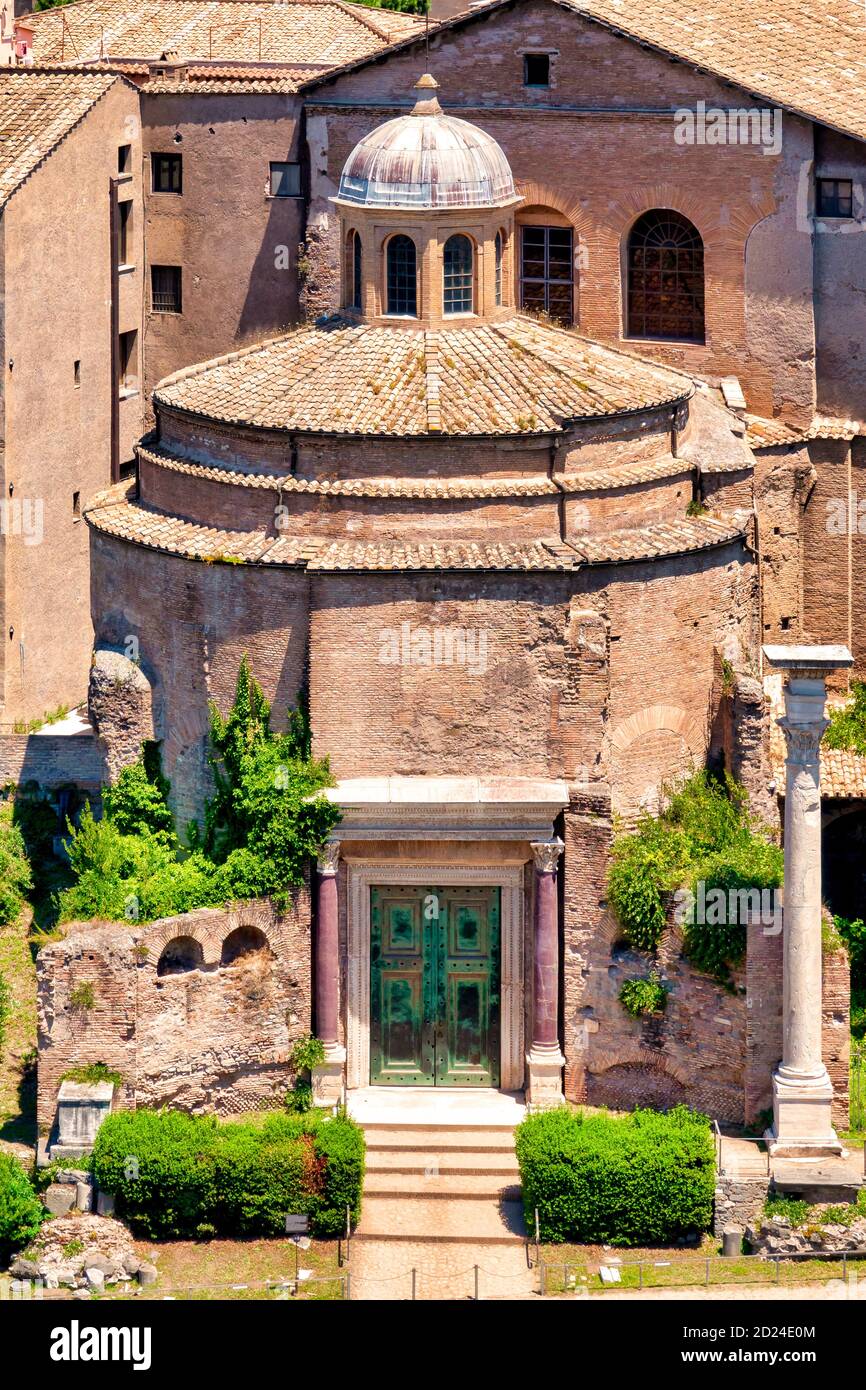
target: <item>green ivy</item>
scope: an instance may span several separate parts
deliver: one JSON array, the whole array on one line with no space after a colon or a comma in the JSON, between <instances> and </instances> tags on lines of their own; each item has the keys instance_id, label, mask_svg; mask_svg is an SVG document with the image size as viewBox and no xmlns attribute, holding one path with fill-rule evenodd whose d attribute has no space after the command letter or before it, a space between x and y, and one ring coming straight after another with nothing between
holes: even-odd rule
<instances>
[{"instance_id":1,"label":"green ivy","mask_svg":"<svg viewBox=\"0 0 866 1390\"><path fill-rule=\"evenodd\" d=\"M829 724L822 740L827 747L839 749L851 749L862 755L866 755L866 682L853 681L851 687L852 700L844 707L831 709L829 713Z\"/></svg>"},{"instance_id":2,"label":"green ivy","mask_svg":"<svg viewBox=\"0 0 866 1390\"><path fill-rule=\"evenodd\" d=\"M631 979L624 982L618 996L625 1010L635 1018L665 1011L670 988L661 981L658 972L652 971L648 977Z\"/></svg>"}]
</instances>

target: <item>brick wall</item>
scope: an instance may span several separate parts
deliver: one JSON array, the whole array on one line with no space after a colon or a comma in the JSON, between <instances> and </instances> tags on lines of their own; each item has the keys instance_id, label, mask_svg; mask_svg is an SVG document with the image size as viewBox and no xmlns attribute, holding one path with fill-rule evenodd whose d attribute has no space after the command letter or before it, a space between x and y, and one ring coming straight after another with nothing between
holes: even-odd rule
<instances>
[{"instance_id":1,"label":"brick wall","mask_svg":"<svg viewBox=\"0 0 866 1390\"><path fill-rule=\"evenodd\" d=\"M200 911L139 926L120 924L70 924L63 939L41 949L37 961L38 1044L39 1048L37 1117L40 1134L47 1134L53 1123L60 1078L69 1068L100 1062L121 1073L124 1083L113 1104L122 1108L166 1105L189 1111L233 1114L278 1103L293 1079L288 1058L294 1041L311 1028L310 898L306 887L297 891L289 911L280 916L266 900ZM202 967L178 974L158 975L158 961L167 944L178 937L193 937L202 949ZM263 934L267 946L227 965L220 962L225 939L238 927L253 927ZM92 983L95 1003L91 1010L72 1007L71 994L82 983Z\"/></svg>"},{"instance_id":2,"label":"brick wall","mask_svg":"<svg viewBox=\"0 0 866 1390\"><path fill-rule=\"evenodd\" d=\"M98 792L103 780L103 761L95 738L91 735L54 735L48 734L30 735L0 734L0 786L10 783L21 784L35 781L41 788L52 789L69 783L87 791Z\"/></svg>"}]
</instances>

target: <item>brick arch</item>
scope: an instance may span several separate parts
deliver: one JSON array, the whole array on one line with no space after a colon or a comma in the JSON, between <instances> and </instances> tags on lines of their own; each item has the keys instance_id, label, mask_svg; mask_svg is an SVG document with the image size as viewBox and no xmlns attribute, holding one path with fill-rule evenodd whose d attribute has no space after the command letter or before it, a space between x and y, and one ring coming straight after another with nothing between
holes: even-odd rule
<instances>
[{"instance_id":1,"label":"brick arch","mask_svg":"<svg viewBox=\"0 0 866 1390\"><path fill-rule=\"evenodd\" d=\"M185 936L193 938L202 946L203 962L206 966L219 964L223 937L226 933L222 930L216 930L208 924L190 921L186 921L182 918L173 918L154 923L144 931L141 943L147 947L149 954L149 963L156 965L163 951L170 941Z\"/></svg>"},{"instance_id":2,"label":"brick arch","mask_svg":"<svg viewBox=\"0 0 866 1390\"><path fill-rule=\"evenodd\" d=\"M609 736L611 748L622 752L637 739L651 732L663 731L681 735L693 755L702 756L705 751L705 732L700 721L682 707L662 703L658 703L636 712L619 723Z\"/></svg>"},{"instance_id":3,"label":"brick arch","mask_svg":"<svg viewBox=\"0 0 866 1390\"><path fill-rule=\"evenodd\" d=\"M656 1072L685 1087L693 1085L693 1078L685 1068L676 1064L668 1057L635 1039L630 1041L621 1041L614 1047L600 1048L592 1053L587 1069L595 1076L600 1078L614 1067L623 1066L637 1066Z\"/></svg>"},{"instance_id":4,"label":"brick arch","mask_svg":"<svg viewBox=\"0 0 866 1390\"><path fill-rule=\"evenodd\" d=\"M572 223L576 229L584 234L589 230L591 223L584 209L579 202L564 197L555 188L529 180L516 180L516 187L523 199L523 206L547 206L559 213ZM518 215L521 209L518 207L516 211Z\"/></svg>"}]
</instances>

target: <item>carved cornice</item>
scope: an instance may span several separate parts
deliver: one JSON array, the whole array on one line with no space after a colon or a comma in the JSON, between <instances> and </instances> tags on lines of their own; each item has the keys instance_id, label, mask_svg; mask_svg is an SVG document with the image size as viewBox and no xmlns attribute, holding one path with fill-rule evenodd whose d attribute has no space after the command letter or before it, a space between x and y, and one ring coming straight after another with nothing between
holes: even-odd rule
<instances>
[{"instance_id":1,"label":"carved cornice","mask_svg":"<svg viewBox=\"0 0 866 1390\"><path fill-rule=\"evenodd\" d=\"M535 863L537 873L551 873L556 871L559 858L564 848L564 842L557 837L544 841L533 841L530 846Z\"/></svg>"}]
</instances>

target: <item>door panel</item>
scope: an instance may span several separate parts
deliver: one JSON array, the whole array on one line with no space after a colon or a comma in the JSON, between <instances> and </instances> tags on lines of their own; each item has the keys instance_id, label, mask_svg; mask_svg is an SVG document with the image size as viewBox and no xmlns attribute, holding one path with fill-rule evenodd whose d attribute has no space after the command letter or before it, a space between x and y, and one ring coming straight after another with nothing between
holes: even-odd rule
<instances>
[{"instance_id":1,"label":"door panel","mask_svg":"<svg viewBox=\"0 0 866 1390\"><path fill-rule=\"evenodd\" d=\"M500 897L498 889L463 887L379 887L371 889L371 1080L372 1084L494 1086L499 1085L499 973Z\"/></svg>"}]
</instances>

